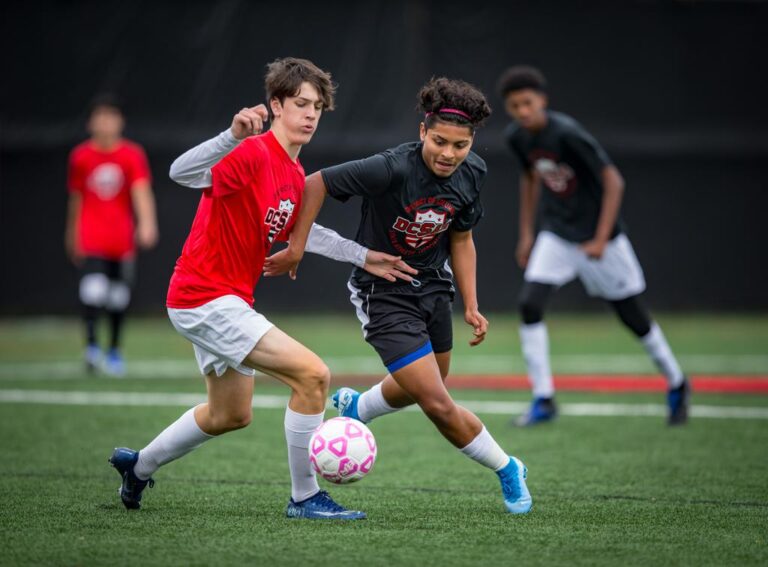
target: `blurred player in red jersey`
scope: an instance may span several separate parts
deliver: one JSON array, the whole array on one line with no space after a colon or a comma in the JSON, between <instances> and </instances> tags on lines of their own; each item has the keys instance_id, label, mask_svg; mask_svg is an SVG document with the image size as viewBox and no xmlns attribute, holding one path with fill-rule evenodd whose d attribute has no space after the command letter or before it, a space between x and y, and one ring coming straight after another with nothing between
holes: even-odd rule
<instances>
[{"instance_id":1,"label":"blurred player in red jersey","mask_svg":"<svg viewBox=\"0 0 768 567\"><path fill-rule=\"evenodd\" d=\"M291 481L291 496L286 511L287 517L352 520L366 518L363 512L344 509L320 489L309 460L308 447L311 434L323 421L331 373L319 357L276 327L253 308L253 290L261 275L266 255L275 241L286 241L292 230L304 190L305 174L298 157L301 148L311 140L324 110L333 110L334 90L330 75L304 59L284 58L269 64L265 84L268 104L242 109L234 118L229 129L183 154L171 165L170 177L182 185L203 190L193 225L171 279L167 300L169 318L178 332L191 341L201 373L207 376L208 401L187 411L140 452L118 447L109 460L122 476L121 498L126 508L139 508L143 491L159 467L190 452L212 437L247 426L252 416L253 375L256 369L280 380L292 389L284 421ZM396 257L370 251L318 226L310 249L332 258L349 261L387 279L407 276L399 270L411 270ZM268 116L273 120L270 130L260 135Z\"/></svg>"},{"instance_id":2,"label":"blurred player in red jersey","mask_svg":"<svg viewBox=\"0 0 768 567\"><path fill-rule=\"evenodd\" d=\"M120 350L121 331L130 299L135 270L136 245L144 249L153 248L159 237L148 161L141 146L122 137L125 120L119 104L112 95L101 95L92 104L88 121L89 139L75 147L70 155L68 176L69 200L65 243L68 255L82 271L79 287L87 338L85 357L87 369L92 372L99 368L114 376L123 376L125 369ZM109 348L104 358L97 339L96 327L99 314L103 309L108 314L111 330Z\"/></svg>"}]
</instances>

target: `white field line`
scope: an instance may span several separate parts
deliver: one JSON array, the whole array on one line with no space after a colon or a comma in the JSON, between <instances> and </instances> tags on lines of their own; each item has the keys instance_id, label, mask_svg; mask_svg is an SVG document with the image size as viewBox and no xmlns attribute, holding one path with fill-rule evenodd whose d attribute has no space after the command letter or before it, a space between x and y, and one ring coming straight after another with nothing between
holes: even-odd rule
<instances>
[{"instance_id":1,"label":"white field line","mask_svg":"<svg viewBox=\"0 0 768 567\"><path fill-rule=\"evenodd\" d=\"M614 355L577 354L573 355L556 355L552 357L552 365L556 373L657 373L656 368L645 354ZM755 354L737 355L700 354L679 356L680 365L690 373L768 373L768 355ZM0 380L21 379L64 379L81 378L85 375L83 363L79 361L45 362L0 362ZM467 374L520 373L525 370L521 357L510 355L461 355L453 357L451 370L455 374ZM161 360L131 359L127 360L128 378L189 378L199 375L194 359L171 359ZM333 374L363 374L380 375L384 373L384 367L375 356L352 356L348 357L324 357Z\"/></svg>"},{"instance_id":2,"label":"white field line","mask_svg":"<svg viewBox=\"0 0 768 567\"><path fill-rule=\"evenodd\" d=\"M190 407L205 401L205 396L196 394L111 392L76 391L24 390L10 390L0 390L0 403L18 403L85 406L175 406ZM649 404L583 403L570 403L560 405L560 414L567 416L592 417L613 416L626 417L649 416L666 416L666 406ZM753 407L694 405L689 412L695 418L745 419L768 420L768 407ZM457 400L460 405L481 414L517 415L529 407L527 402L509 402ZM253 408L284 409L289 398L282 396L258 395L253 397ZM419 408L410 407L411 412Z\"/></svg>"}]
</instances>

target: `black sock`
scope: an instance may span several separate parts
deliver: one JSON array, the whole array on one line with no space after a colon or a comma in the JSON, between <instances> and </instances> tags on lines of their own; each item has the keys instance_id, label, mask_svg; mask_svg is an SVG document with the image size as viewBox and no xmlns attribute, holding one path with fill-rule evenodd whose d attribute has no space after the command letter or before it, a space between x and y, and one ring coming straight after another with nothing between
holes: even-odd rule
<instances>
[{"instance_id":1,"label":"black sock","mask_svg":"<svg viewBox=\"0 0 768 567\"><path fill-rule=\"evenodd\" d=\"M96 330L99 309L92 306L84 306L83 319L85 324L87 345L97 345Z\"/></svg>"},{"instance_id":2,"label":"black sock","mask_svg":"<svg viewBox=\"0 0 768 567\"><path fill-rule=\"evenodd\" d=\"M125 311L110 311L109 315L111 334L111 338L110 349L118 349L120 344L121 334L125 317Z\"/></svg>"}]
</instances>

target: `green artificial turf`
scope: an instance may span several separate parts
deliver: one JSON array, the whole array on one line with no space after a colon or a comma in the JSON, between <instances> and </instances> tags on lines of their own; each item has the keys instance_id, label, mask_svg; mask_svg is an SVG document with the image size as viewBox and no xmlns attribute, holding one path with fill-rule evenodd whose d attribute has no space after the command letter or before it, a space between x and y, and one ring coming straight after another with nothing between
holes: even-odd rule
<instances>
[{"instance_id":1,"label":"green artificial turf","mask_svg":"<svg viewBox=\"0 0 768 567\"><path fill-rule=\"evenodd\" d=\"M554 424L523 430L508 426L511 415L490 412L478 414L502 446L526 462L535 506L529 515L516 517L505 514L496 477L452 448L418 411L387 416L370 424L379 444L379 457L371 475L356 485L340 487L323 484L344 505L366 510L369 519L351 523L290 520L283 515L290 492L281 409L255 409L252 426L215 440L156 473L156 487L147 491L142 511L125 511L116 493L120 478L105 462L114 446L142 447L186 409L179 405L67 405L63 397L72 392L181 393L204 395L204 382L197 374L190 347L163 319L131 319L125 349L129 367L143 364L151 371L121 380L84 376L80 368L81 342L79 323L70 319L0 321L0 393L39 390L61 393L62 401L45 404L0 402L0 475L3 480L0 507L0 565L435 565L767 565L768 557L768 419L693 419L688 426L670 430L662 417L562 417ZM706 365L717 356L726 372L738 373L737 362L746 356L758 373L767 374L768 325L765 317L728 315L664 316L659 318L676 352L698 362L697 373L722 372ZM598 361L618 355L644 355L636 342L608 315L554 315L550 320L553 356L589 355ZM372 355L352 317L273 317L274 321L324 356L354 359ZM463 323L457 319L456 361L481 353L519 358L515 318L491 317L493 331L482 351L470 350L459 341ZM663 404L660 393L605 394L561 392L560 407L581 403ZM768 396L694 394L694 405L768 407ZM457 400L524 402L529 392L457 390ZM172 377L153 377L151 369L168 361L185 361ZM287 396L286 388L260 379L255 394Z\"/></svg>"}]
</instances>

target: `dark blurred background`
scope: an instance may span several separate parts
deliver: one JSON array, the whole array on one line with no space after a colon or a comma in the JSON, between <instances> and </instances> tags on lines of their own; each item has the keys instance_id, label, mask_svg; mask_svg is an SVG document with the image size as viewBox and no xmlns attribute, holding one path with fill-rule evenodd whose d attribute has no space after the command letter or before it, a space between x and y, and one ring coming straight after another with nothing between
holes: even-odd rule
<instances>
[{"instance_id":1,"label":"dark blurred background","mask_svg":"<svg viewBox=\"0 0 768 567\"><path fill-rule=\"evenodd\" d=\"M628 181L623 214L649 284L647 299L652 308L675 310L767 310L768 244L762 224L768 211L768 109L768 39L768 3L751 1L469 2L415 0L306 2L190 1L34 1L3 3L0 30L3 86L0 90L0 314L76 313L76 271L65 258L63 242L66 199L65 175L68 151L85 137L86 106L101 90L119 93L126 102L127 136L145 146L153 169L161 235L159 247L140 256L134 313L162 313L169 276L192 221L199 194L172 184L166 173L177 154L227 128L234 111L263 101L264 65L279 56L305 56L332 73L338 85L338 110L324 116L318 133L300 157L307 172L415 139L420 118L415 109L417 89L433 74L469 80L485 91L495 112L486 128L478 132L474 148L490 165L485 192L486 217L475 232L479 256L479 292L483 311L513 309L522 274L512 259L517 235L517 170L500 137L507 120L494 87L499 72L513 63L537 64L550 79L552 107L573 115L602 142ZM307 255L296 280L262 280L257 291L257 309L267 312L347 309L346 277L350 267ZM359 204L328 201L318 221L351 237L357 224ZM575 283L555 298L555 307L566 309L598 308Z\"/></svg>"}]
</instances>

